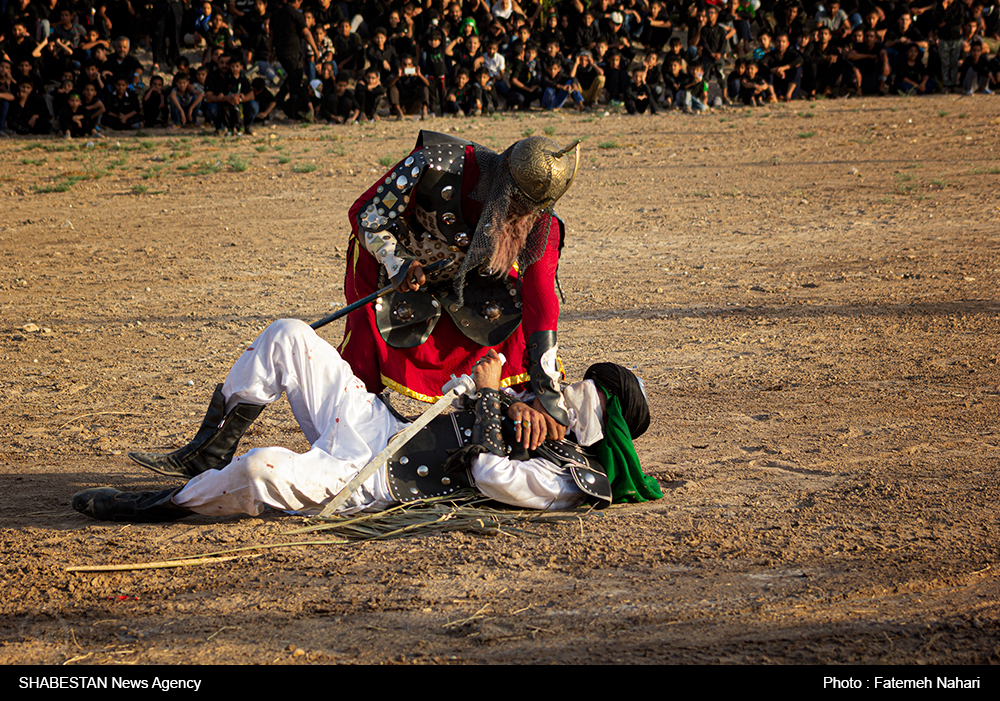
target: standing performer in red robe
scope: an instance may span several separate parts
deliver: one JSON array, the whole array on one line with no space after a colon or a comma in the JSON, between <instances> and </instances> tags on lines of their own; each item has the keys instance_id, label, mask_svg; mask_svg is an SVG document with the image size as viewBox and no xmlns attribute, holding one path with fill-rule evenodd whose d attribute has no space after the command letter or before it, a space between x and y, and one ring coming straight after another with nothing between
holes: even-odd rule
<instances>
[{"instance_id":1,"label":"standing performer in red robe","mask_svg":"<svg viewBox=\"0 0 1000 701\"><path fill-rule=\"evenodd\" d=\"M346 302L353 302L392 282L397 289L349 315L343 340L338 350L371 393L386 387L422 401L435 401L451 376L471 372L473 364L491 348L506 356L501 382L503 387L526 385L536 396L535 408L547 414L548 438L562 438L569 420L561 394L556 339L559 310L555 278L566 228L551 209L571 185L577 166L567 157L576 144L564 149L551 140L536 136L519 141L502 153L443 134L421 131L415 150L360 197L348 212L352 227L345 284ZM442 259L452 260L451 266L425 276L422 268Z\"/></svg>"}]
</instances>

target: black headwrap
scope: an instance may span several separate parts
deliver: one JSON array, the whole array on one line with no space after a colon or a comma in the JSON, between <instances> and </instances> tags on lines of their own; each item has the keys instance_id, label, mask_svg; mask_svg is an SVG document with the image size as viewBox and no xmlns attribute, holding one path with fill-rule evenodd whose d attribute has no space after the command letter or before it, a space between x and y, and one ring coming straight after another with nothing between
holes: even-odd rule
<instances>
[{"instance_id":1,"label":"black headwrap","mask_svg":"<svg viewBox=\"0 0 1000 701\"><path fill-rule=\"evenodd\" d=\"M589 367L584 376L584 380L592 380L619 399L623 417L633 440L642 435L649 427L650 417L648 402L638 379L631 371L619 365L611 363L598 363Z\"/></svg>"}]
</instances>

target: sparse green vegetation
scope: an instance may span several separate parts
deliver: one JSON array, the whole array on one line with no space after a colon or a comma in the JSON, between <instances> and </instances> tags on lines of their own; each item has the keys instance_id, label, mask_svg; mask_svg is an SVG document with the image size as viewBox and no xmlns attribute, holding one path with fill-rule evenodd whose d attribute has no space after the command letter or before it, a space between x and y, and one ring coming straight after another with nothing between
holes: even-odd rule
<instances>
[{"instance_id":1,"label":"sparse green vegetation","mask_svg":"<svg viewBox=\"0 0 1000 701\"><path fill-rule=\"evenodd\" d=\"M543 131L545 135L551 137L556 134L556 127L552 125L548 125L544 127Z\"/></svg>"},{"instance_id":2,"label":"sparse green vegetation","mask_svg":"<svg viewBox=\"0 0 1000 701\"><path fill-rule=\"evenodd\" d=\"M318 167L316 164L308 163L306 164L298 164L292 167L292 171L296 173L309 173L315 171Z\"/></svg>"},{"instance_id":3,"label":"sparse green vegetation","mask_svg":"<svg viewBox=\"0 0 1000 701\"><path fill-rule=\"evenodd\" d=\"M598 143L598 148L607 150L610 149L616 149L620 147L616 140L611 140Z\"/></svg>"},{"instance_id":4,"label":"sparse green vegetation","mask_svg":"<svg viewBox=\"0 0 1000 701\"><path fill-rule=\"evenodd\" d=\"M808 132L801 132L796 135L801 139L807 139L811 138L816 135L816 132L812 131Z\"/></svg>"},{"instance_id":5,"label":"sparse green vegetation","mask_svg":"<svg viewBox=\"0 0 1000 701\"><path fill-rule=\"evenodd\" d=\"M231 154L227 161L229 166L236 172L245 172L249 167L250 162L249 158L242 157L237 154Z\"/></svg>"}]
</instances>

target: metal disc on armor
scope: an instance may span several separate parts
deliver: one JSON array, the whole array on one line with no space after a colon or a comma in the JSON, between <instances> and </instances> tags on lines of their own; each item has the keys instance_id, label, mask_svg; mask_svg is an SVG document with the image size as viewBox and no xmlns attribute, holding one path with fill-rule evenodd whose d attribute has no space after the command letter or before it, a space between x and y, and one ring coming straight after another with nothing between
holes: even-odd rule
<instances>
[{"instance_id":1,"label":"metal disc on armor","mask_svg":"<svg viewBox=\"0 0 1000 701\"><path fill-rule=\"evenodd\" d=\"M423 429L415 434L387 463L387 479L389 490L394 499L403 502L449 494L464 486L472 486L468 463L453 465L454 460L467 460L472 456L456 452L466 444L460 437L463 430L471 428L474 418L473 412L463 411L441 415L435 418Z\"/></svg>"},{"instance_id":2,"label":"metal disc on armor","mask_svg":"<svg viewBox=\"0 0 1000 701\"><path fill-rule=\"evenodd\" d=\"M431 295L422 291L400 293L393 291L383 296L381 308L376 309L375 317L380 334L388 345L397 348L411 348L424 343L431 334L441 314L441 307Z\"/></svg>"},{"instance_id":3,"label":"metal disc on armor","mask_svg":"<svg viewBox=\"0 0 1000 701\"><path fill-rule=\"evenodd\" d=\"M483 278L475 285L467 285L464 289L464 306L459 306L457 296L451 286L440 291L439 298L445 306L447 312L465 336L485 347L495 346L501 343L515 331L521 322L521 311L515 303L520 299L509 295L505 281L494 278Z\"/></svg>"}]
</instances>

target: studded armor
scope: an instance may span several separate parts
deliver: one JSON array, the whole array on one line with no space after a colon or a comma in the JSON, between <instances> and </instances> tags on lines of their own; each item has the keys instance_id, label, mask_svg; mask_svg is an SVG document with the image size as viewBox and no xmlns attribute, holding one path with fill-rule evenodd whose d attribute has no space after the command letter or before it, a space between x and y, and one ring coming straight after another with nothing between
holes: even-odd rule
<instances>
[{"instance_id":1,"label":"studded armor","mask_svg":"<svg viewBox=\"0 0 1000 701\"><path fill-rule=\"evenodd\" d=\"M545 459L569 471L577 487L587 495L589 501L602 508L612 502L612 492L605 468L578 445L570 440L546 441L535 450L528 450L515 440L516 426L508 415L508 409L515 400L507 394L493 390L482 390L474 407L436 417L389 459L387 473L390 492L395 499L405 502L453 493L462 487L475 486L470 467L475 457L486 452L513 460Z\"/></svg>"},{"instance_id":2,"label":"studded armor","mask_svg":"<svg viewBox=\"0 0 1000 701\"><path fill-rule=\"evenodd\" d=\"M386 343L399 349L419 346L429 338L443 310L451 317L463 335L486 347L501 344L520 325L522 305L516 279L510 275L500 280L486 270L479 271L473 284L465 284L461 304L452 284L452 276L460 267L472 240L474 228L465 221L462 210L462 175L466 160L465 149L468 142L451 139L428 144L405 159L383 178L371 200L358 210L358 230L362 245L377 259L394 285L401 284L413 260L425 266L448 257L454 264L429 277L428 283L417 292L391 292L375 302L377 328Z\"/></svg>"},{"instance_id":3,"label":"studded armor","mask_svg":"<svg viewBox=\"0 0 1000 701\"><path fill-rule=\"evenodd\" d=\"M502 420L504 413L504 404L501 400L501 393L494 389L482 389L477 403L476 414L473 431L473 441L484 447L490 452L500 457L506 457L505 446L501 433Z\"/></svg>"}]
</instances>

